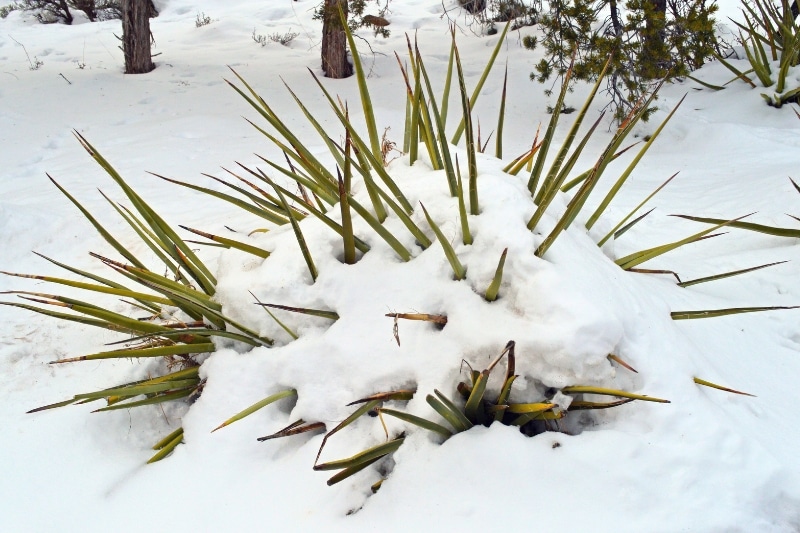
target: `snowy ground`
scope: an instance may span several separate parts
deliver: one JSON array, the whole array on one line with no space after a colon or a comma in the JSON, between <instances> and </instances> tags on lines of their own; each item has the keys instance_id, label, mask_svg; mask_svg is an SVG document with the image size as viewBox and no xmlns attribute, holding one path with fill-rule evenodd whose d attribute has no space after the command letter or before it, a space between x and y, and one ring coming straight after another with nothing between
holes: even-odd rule
<instances>
[{"instance_id":1,"label":"snowy ground","mask_svg":"<svg viewBox=\"0 0 800 533\"><path fill-rule=\"evenodd\" d=\"M787 177L797 179L800 122L790 109L769 109L755 90L739 82L716 94L686 82L664 87L654 119L635 133L648 135L687 91L686 100L591 235L596 239L674 172L680 175L651 202L657 210L601 253L577 223L540 262L531 252L544 236L523 229L532 211L522 180L501 174L502 163L487 155L480 158L482 215L473 219L476 243L462 247L457 212L441 174L399 157L389 168L413 202L426 202L468 268L468 280L456 283L437 243L404 265L370 230L360 229L374 248L353 268L339 263L336 236L309 220L305 230L322 275L313 285L289 227L256 238L255 243L276 252L263 263L236 252L203 251L220 276L220 299L232 315L246 317L281 346L241 353L225 347L202 366L209 383L197 403L89 414L94 404L25 415L28 409L142 377L157 367L125 360L48 365L48 361L95 352L119 336L0 306L0 404L2 469L0 523L4 531L260 530L264 529L361 531L574 529L623 532L800 532L800 417L793 405L800 368L800 309L674 322L669 311L754 306L800 305L800 248L795 240L732 230L725 235L685 247L642 266L677 271L684 280L777 261L790 263L682 290L670 276L625 273L608 259L685 237L703 227L667 216L674 213L731 218L754 212L752 222L796 228L800 198ZM144 76L123 76L118 22L43 26L16 11L0 22L0 270L63 276L63 272L32 254L33 250L83 269L104 272L85 252L112 253L76 210L45 177L47 172L113 227L124 232L95 188L123 197L72 136L72 128L84 135L168 221L222 234L225 224L247 232L262 223L230 206L166 184L145 171L210 186L204 174L281 155L240 117L256 115L224 82L232 67L273 104L288 124L307 132L311 151L323 154L325 147L297 110L280 77L336 132L341 131L305 67L318 72L320 25L310 17L317 1L167 1L152 24L158 69ZM348 402L372 393L416 384L419 392L407 410L434 419L423 397L437 388L454 397L461 359L485 366L511 338L517 342L520 398L537 386L606 385L672 400L670 404L635 402L569 425L571 434L551 432L528 438L509 426L477 427L439 444L437 438L415 428L393 457L393 471L376 496L368 489L381 475L372 468L331 488L324 484L330 473L311 471L322 435L259 443L255 440L301 418L335 424L349 414ZM394 51L405 57L405 32L416 32L432 79L443 81L449 47L447 19L438 0L393 1L389 40L367 38L375 54L364 54L379 123L401 144L405 95ZM500 99L502 63L510 65L505 153L514 157L529 147L538 124L548 120L542 88L527 79L537 56L521 48L521 33L511 33L476 108L484 133L493 129ZM321 319L293 320L302 338L291 343L252 302L247 290L282 303L333 308L343 317L331 327ZM384 432L374 419L365 419L331 439L323 459L343 458L381 441ZM476 35L456 8L468 87L473 87L496 40ZM298 388L298 402L282 401L212 435L211 428L266 395L290 387ZM387 312L446 313L450 322L442 331L414 323L400 324L401 347L395 343ZM501 300L490 306L474 293L486 288L503 247L510 249ZM167 460L145 466L154 443L182 423L186 440ZM63 292L45 284L0 276L0 290ZM323 82L360 112L354 79ZM610 136L605 130L591 141L579 168L589 167ZM251 36L298 32L289 46L256 44ZM718 85L732 77L721 65L710 64L696 75ZM747 397L696 386L694 376L755 394ZM612 350L638 369L635 375L605 360ZM595 205L612 182L612 171L588 203ZM196 28L198 13L212 18L211 24Z\"/></svg>"}]
</instances>

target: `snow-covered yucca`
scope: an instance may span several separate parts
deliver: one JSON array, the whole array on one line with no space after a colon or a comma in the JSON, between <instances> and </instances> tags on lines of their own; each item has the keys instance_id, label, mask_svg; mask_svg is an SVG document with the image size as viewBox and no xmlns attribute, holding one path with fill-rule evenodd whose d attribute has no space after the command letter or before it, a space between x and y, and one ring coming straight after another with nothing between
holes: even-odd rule
<instances>
[{"instance_id":1,"label":"snow-covered yucca","mask_svg":"<svg viewBox=\"0 0 800 533\"><path fill-rule=\"evenodd\" d=\"M650 135L591 214L583 212L588 198L611 163L630 148L622 145L655 98L642 102L618 128L589 170L577 167L589 139L603 119L602 114L578 137L600 83L594 85L559 148L554 139L569 81L569 71L546 130L527 152L507 163L501 162L505 103L504 89L495 133L495 158L489 157L472 124L472 110L507 33L505 28L473 93L467 91L454 37L443 95L437 99L418 48L409 41L407 64L397 57L407 94L402 160L387 162L391 143L381 136L353 35L349 35L366 132L350 118L350 110L312 74L343 131L334 134L295 96L298 107L320 138L313 141L297 133L241 76L233 86L267 124L252 123L285 154L283 162L263 158L264 168L243 165L226 180L211 176L225 192L164 177L167 181L216 197L262 220L269 226L230 238L184 227L220 249L225 276L215 276L190 245L141 198L86 139L75 133L82 145L123 191L133 209L107 199L159 263L149 267L56 183L123 260L93 254L118 274L112 280L47 259L90 281L12 274L125 298L125 307L55 295L18 291L25 299L57 309L24 303L4 303L66 320L125 333L124 348L54 362L113 358L141 358L149 378L84 394L31 411L106 399L105 411L181 400L181 415L196 401L234 412L263 397L210 431L216 431L272 403L283 402L290 424L260 440L326 431L322 445L346 426L364 451L341 460L316 461L315 470L339 470L328 482L334 484L386 458L410 438L443 439L477 425L514 424L530 436L546 430L578 431L602 410L634 401L669 402L635 392L642 384L630 363L642 357L625 342L623 332L633 318L617 314L629 297L626 271L653 272L637 268L644 262L731 225L753 230L738 220L712 222L711 227L678 241L613 259L612 243L646 215L635 217L661 186L621 220L597 225L608 206L675 111ZM673 319L696 318L772 308L672 311ZM156 444L155 461L167 456L184 438L182 426ZM447 136L451 84L456 83L461 115L452 137ZM770 265L682 282L683 286L720 279ZM559 246L583 260L578 264L562 261ZM380 425L361 416L368 413L378 416ZM381 481L392 463L382 463ZM321 141L326 153L310 148ZM698 384L716 386L697 377Z\"/></svg>"}]
</instances>

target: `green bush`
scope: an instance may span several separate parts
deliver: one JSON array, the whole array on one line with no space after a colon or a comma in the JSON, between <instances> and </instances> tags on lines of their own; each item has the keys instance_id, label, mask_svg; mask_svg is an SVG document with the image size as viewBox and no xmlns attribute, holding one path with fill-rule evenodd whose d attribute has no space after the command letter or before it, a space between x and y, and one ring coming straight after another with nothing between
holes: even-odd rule
<instances>
[{"instance_id":1,"label":"green bush","mask_svg":"<svg viewBox=\"0 0 800 533\"><path fill-rule=\"evenodd\" d=\"M575 59L573 79L593 81L599 76L608 56L612 57L611 63L606 72L606 92L610 98L615 118L620 121L663 79L681 78L698 68L715 52L717 46L714 31L714 14L718 8L713 0L678 0L667 3L666 13L657 13L651 0L628 0L621 10L616 3L594 0L552 0L540 16L539 22L544 34L540 39L530 35L523 40L524 46L529 49L542 48L545 56L536 66L531 78L543 83L554 76L563 77L574 55ZM603 6L611 3L608 17L600 19L599 14L606 11Z\"/></svg>"}]
</instances>

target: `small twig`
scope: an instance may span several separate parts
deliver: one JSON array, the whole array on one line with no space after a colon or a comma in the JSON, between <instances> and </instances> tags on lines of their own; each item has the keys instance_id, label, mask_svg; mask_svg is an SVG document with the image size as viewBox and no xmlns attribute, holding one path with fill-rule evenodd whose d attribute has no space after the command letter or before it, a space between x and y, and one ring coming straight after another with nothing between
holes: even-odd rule
<instances>
[{"instance_id":1,"label":"small twig","mask_svg":"<svg viewBox=\"0 0 800 533\"><path fill-rule=\"evenodd\" d=\"M72 83L61 73L59 73L59 77L60 76L70 85L72 85Z\"/></svg>"}]
</instances>

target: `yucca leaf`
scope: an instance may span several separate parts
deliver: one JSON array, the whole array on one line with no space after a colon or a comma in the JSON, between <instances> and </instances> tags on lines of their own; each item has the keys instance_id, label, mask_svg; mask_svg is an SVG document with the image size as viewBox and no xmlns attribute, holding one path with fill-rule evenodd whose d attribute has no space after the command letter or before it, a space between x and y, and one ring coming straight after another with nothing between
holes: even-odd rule
<instances>
[{"instance_id":1,"label":"yucca leaf","mask_svg":"<svg viewBox=\"0 0 800 533\"><path fill-rule=\"evenodd\" d=\"M655 209L655 208L638 217L628 224L626 224L630 217L650 200L678 175L678 171L657 188L632 210L598 242L598 246L602 246L612 235L616 239L630 229L634 225L645 217Z\"/></svg>"},{"instance_id":2,"label":"yucca leaf","mask_svg":"<svg viewBox=\"0 0 800 533\"><path fill-rule=\"evenodd\" d=\"M373 156L378 160L382 159L381 145L377 130L373 107L368 88L366 77L356 45L354 38L342 9L339 14L341 24L347 39L350 50L360 97L364 113L365 120L369 136Z\"/></svg>"},{"instance_id":3,"label":"yucca leaf","mask_svg":"<svg viewBox=\"0 0 800 533\"><path fill-rule=\"evenodd\" d=\"M452 246L428 213L423 204L420 203L426 218L431 228L436 235L454 272L455 279L462 280L466 278L466 269L459 260Z\"/></svg>"},{"instance_id":4,"label":"yucca leaf","mask_svg":"<svg viewBox=\"0 0 800 533\"><path fill-rule=\"evenodd\" d=\"M461 98L463 115L462 124L464 124L466 135L466 148L468 160L469 190L469 196L470 200L469 205L470 214L475 215L480 214L477 184L477 177L478 173L477 166L476 151L471 113L472 103L468 100L466 90L460 56L458 49L454 41L453 45L455 52L455 59L459 85L459 90ZM453 144L457 143L458 131Z\"/></svg>"},{"instance_id":5,"label":"yucca leaf","mask_svg":"<svg viewBox=\"0 0 800 533\"><path fill-rule=\"evenodd\" d=\"M141 406L158 404L183 398L190 395L196 391L198 387L192 386L186 388L155 395L149 397L142 400L136 401L115 403L99 409L92 411L93 413L132 408Z\"/></svg>"},{"instance_id":6,"label":"yucca leaf","mask_svg":"<svg viewBox=\"0 0 800 533\"><path fill-rule=\"evenodd\" d=\"M313 281L317 281L318 273L317 269L309 250L301 229L297 220L290 208L283 194L278 187L274 187L275 190L285 210L289 214L289 219L297 241Z\"/></svg>"},{"instance_id":7,"label":"yucca leaf","mask_svg":"<svg viewBox=\"0 0 800 533\"><path fill-rule=\"evenodd\" d=\"M263 303L259 302L256 305L267 307L314 316L325 318L332 320L338 320L339 316L336 312L306 308L292 307L283 305Z\"/></svg>"},{"instance_id":8,"label":"yucca leaf","mask_svg":"<svg viewBox=\"0 0 800 533\"><path fill-rule=\"evenodd\" d=\"M51 361L49 364L58 364L81 361L118 358L139 358L160 357L174 355L183 355L214 352L215 348L213 343L195 343L191 344L182 344L149 348L124 349L97 353L82 356Z\"/></svg>"},{"instance_id":9,"label":"yucca leaf","mask_svg":"<svg viewBox=\"0 0 800 533\"><path fill-rule=\"evenodd\" d=\"M32 409L26 412L26 414L30 414L42 411L61 407L73 404L78 400L73 399L69 399L64 401L51 404Z\"/></svg>"},{"instance_id":10,"label":"yucca leaf","mask_svg":"<svg viewBox=\"0 0 800 533\"><path fill-rule=\"evenodd\" d=\"M706 318L711 318L735 314L766 311L795 309L800 308L800 306L771 306L767 307L754 307L730 308L706 310L686 311L676 311L670 313L672 319L676 320Z\"/></svg>"},{"instance_id":11,"label":"yucca leaf","mask_svg":"<svg viewBox=\"0 0 800 533\"><path fill-rule=\"evenodd\" d=\"M470 245L474 242L470 231L469 224L464 197L463 183L462 181L460 168L458 162L458 158L456 155L457 192L458 203L460 222L461 220L462 238L463 245Z\"/></svg>"},{"instance_id":12,"label":"yucca leaf","mask_svg":"<svg viewBox=\"0 0 800 533\"><path fill-rule=\"evenodd\" d=\"M230 69L248 91L250 96L229 81L224 80L239 94L289 142L291 149L282 143L278 139L248 120L251 124L264 134L311 175L320 177L320 183L327 182L332 186L335 180L332 174L322 165L296 136L286 126L283 120L278 117L270 107L234 69Z\"/></svg>"},{"instance_id":13,"label":"yucca leaf","mask_svg":"<svg viewBox=\"0 0 800 533\"><path fill-rule=\"evenodd\" d=\"M678 103L661 123L649 138L611 188L597 208L589 218L586 224L586 229L591 229L624 184L637 165L681 105L686 97L685 93Z\"/></svg>"},{"instance_id":14,"label":"yucca leaf","mask_svg":"<svg viewBox=\"0 0 800 533\"><path fill-rule=\"evenodd\" d=\"M129 289L112 287L69 280L67 279L47 276L15 273L0 270L0 274L16 277L32 279L78 288L95 292L120 296L167 305L172 305L168 299L150 294L133 291Z\"/></svg>"},{"instance_id":15,"label":"yucca leaf","mask_svg":"<svg viewBox=\"0 0 800 533\"><path fill-rule=\"evenodd\" d=\"M757 85L747 76L727 61L718 53L714 52L713 54L716 59L733 73L740 79L744 81L754 89Z\"/></svg>"},{"instance_id":16,"label":"yucca leaf","mask_svg":"<svg viewBox=\"0 0 800 533\"><path fill-rule=\"evenodd\" d=\"M510 413L519 414L537 413L549 410L557 406L556 404L545 402L540 402L538 403L512 403L508 404L506 411Z\"/></svg>"},{"instance_id":17,"label":"yucca leaf","mask_svg":"<svg viewBox=\"0 0 800 533\"><path fill-rule=\"evenodd\" d=\"M542 144L530 175L527 186L532 196L537 196L536 192L540 177L544 167L545 159L549 154L550 147L563 106L565 96L569 87L569 82L572 75L575 58L575 54L573 54L570 64L565 73L561 89L549 121Z\"/></svg>"},{"instance_id":18,"label":"yucca leaf","mask_svg":"<svg viewBox=\"0 0 800 533\"><path fill-rule=\"evenodd\" d=\"M571 402L568 411L589 410L606 409L620 406L635 400L632 398L627 398L622 400L611 402L596 402L580 401L576 400Z\"/></svg>"},{"instance_id":19,"label":"yucca leaf","mask_svg":"<svg viewBox=\"0 0 800 533\"><path fill-rule=\"evenodd\" d=\"M496 402L496 407L505 407L509 396L511 388L514 382L517 377L516 375L512 375L506 379L499 395ZM496 421L501 421L504 414L504 410L497 410L494 416Z\"/></svg>"},{"instance_id":20,"label":"yucca leaf","mask_svg":"<svg viewBox=\"0 0 800 533\"><path fill-rule=\"evenodd\" d=\"M182 225L178 226L190 232L206 238L230 248L234 248L258 257L266 259L270 254L270 252L254 246L231 239L205 232Z\"/></svg>"},{"instance_id":21,"label":"yucca leaf","mask_svg":"<svg viewBox=\"0 0 800 533\"><path fill-rule=\"evenodd\" d=\"M466 402L464 409L465 416L473 423L484 423L484 413L480 411L489 376L489 370L484 370L479 375Z\"/></svg>"},{"instance_id":22,"label":"yucca leaf","mask_svg":"<svg viewBox=\"0 0 800 533\"><path fill-rule=\"evenodd\" d=\"M325 424L321 422L307 423L301 419L291 424L285 428L277 432L270 435L258 438L257 441L261 442L278 438L281 438L320 430L324 431L326 428Z\"/></svg>"},{"instance_id":23,"label":"yucca leaf","mask_svg":"<svg viewBox=\"0 0 800 533\"><path fill-rule=\"evenodd\" d=\"M146 382L142 384L118 387L90 393L78 394L74 396L74 400L82 400L87 399L91 400L115 396L130 397L163 393L172 390L182 390L186 388L196 386L200 380L196 377L192 378L157 382L157 383Z\"/></svg>"},{"instance_id":24,"label":"yucca leaf","mask_svg":"<svg viewBox=\"0 0 800 533\"><path fill-rule=\"evenodd\" d=\"M275 224L280 225L286 224L288 221L286 217L277 215L274 209L267 209L266 202L262 201L255 196L241 188L208 174L203 174L206 176L237 191L251 199L256 205L251 204L233 196L207 188L176 180L158 174L152 173L155 176L168 182L182 186L225 201L239 208Z\"/></svg>"},{"instance_id":25,"label":"yucca leaf","mask_svg":"<svg viewBox=\"0 0 800 533\"><path fill-rule=\"evenodd\" d=\"M431 431L442 435L447 438L453 435L453 433L445 427L421 417L392 409L384 408L379 408L377 412L389 415Z\"/></svg>"},{"instance_id":26,"label":"yucca leaf","mask_svg":"<svg viewBox=\"0 0 800 533\"><path fill-rule=\"evenodd\" d=\"M240 420L273 403L284 398L297 395L297 391L294 389L288 389L271 395L257 402L228 419L211 431L212 433L235 422Z\"/></svg>"},{"instance_id":27,"label":"yucca leaf","mask_svg":"<svg viewBox=\"0 0 800 533\"><path fill-rule=\"evenodd\" d=\"M259 300L252 291L248 291L253 297L256 301L281 328L295 340L296 340L300 337L292 329L287 326L281 321L270 311L268 307Z\"/></svg>"},{"instance_id":28,"label":"yucca leaf","mask_svg":"<svg viewBox=\"0 0 800 533\"><path fill-rule=\"evenodd\" d=\"M589 386L569 386L561 389L561 392L565 394L591 394L615 396L624 398L628 398L645 401L661 403L672 403L668 400L666 400L619 390Z\"/></svg>"},{"instance_id":29,"label":"yucca leaf","mask_svg":"<svg viewBox=\"0 0 800 533\"><path fill-rule=\"evenodd\" d=\"M502 160L503 154L503 130L505 115L505 111L507 92L507 83L508 65L506 64L504 75L503 87L501 94L501 101L498 115L497 132L495 146L495 157Z\"/></svg>"},{"instance_id":30,"label":"yucca leaf","mask_svg":"<svg viewBox=\"0 0 800 533\"><path fill-rule=\"evenodd\" d=\"M727 225L731 227L782 237L796 238L800 238L800 230L795 229L770 226L746 222L737 222L741 219L734 219L734 221L728 221ZM706 217L698 217L686 215L669 215L676 217L703 223L720 225L725 222L723 219L710 218Z\"/></svg>"},{"instance_id":31,"label":"yucca leaf","mask_svg":"<svg viewBox=\"0 0 800 533\"><path fill-rule=\"evenodd\" d=\"M159 215L132 189L100 153L78 132L73 131L81 144L123 191L159 238L164 245L164 250L180 263L180 255L169 246L174 245L177 249L187 260L186 265L190 274L200 285L207 294L213 295L216 279L194 253Z\"/></svg>"},{"instance_id":32,"label":"yucca leaf","mask_svg":"<svg viewBox=\"0 0 800 533\"><path fill-rule=\"evenodd\" d=\"M84 216L95 228L104 239L108 243L129 262L141 268L146 268L130 251L112 236L93 216L90 211L85 208L47 173L48 177L55 186L79 209Z\"/></svg>"},{"instance_id":33,"label":"yucca leaf","mask_svg":"<svg viewBox=\"0 0 800 533\"><path fill-rule=\"evenodd\" d=\"M417 77L421 77L425 82L425 86L428 93L433 114L433 118L436 124L438 135L441 162L446 174L449 188L451 196L456 196L458 190L456 180L456 173L454 168L449 144L446 137L444 122L440 115L435 99L432 87L419 50L417 48L417 61L419 73ZM432 137L434 136L432 131L427 134Z\"/></svg>"},{"instance_id":34,"label":"yucca leaf","mask_svg":"<svg viewBox=\"0 0 800 533\"><path fill-rule=\"evenodd\" d=\"M180 427L172 432L153 446L152 450L159 450L164 448L177 437L183 434L184 428Z\"/></svg>"},{"instance_id":35,"label":"yucca leaf","mask_svg":"<svg viewBox=\"0 0 800 533\"><path fill-rule=\"evenodd\" d=\"M753 213L731 220L723 221L713 227L672 243L658 246L628 255L615 261L622 269L627 270L656 257L690 243L695 242L716 230L722 227L730 225L752 214Z\"/></svg>"},{"instance_id":36,"label":"yucca leaf","mask_svg":"<svg viewBox=\"0 0 800 533\"><path fill-rule=\"evenodd\" d=\"M310 74L328 100L330 105L342 124L350 133L353 144L356 149L364 155L381 180L389 189L406 212L410 214L413 210L410 203L383 166L382 157L380 151L377 158L358 134L357 131L338 107L328 91L313 72L309 69Z\"/></svg>"},{"instance_id":37,"label":"yucca leaf","mask_svg":"<svg viewBox=\"0 0 800 533\"><path fill-rule=\"evenodd\" d=\"M381 401L406 401L411 400L416 392L416 389L403 389L387 392L377 393L355 401L348 403L347 406L355 405L361 403L371 402L376 400Z\"/></svg>"},{"instance_id":38,"label":"yucca leaf","mask_svg":"<svg viewBox=\"0 0 800 533\"><path fill-rule=\"evenodd\" d=\"M402 445L404 438L401 437L369 448L351 457L344 459L314 465L313 469L316 471L323 471L345 469L355 467L372 460L377 459L395 451Z\"/></svg>"},{"instance_id":39,"label":"yucca leaf","mask_svg":"<svg viewBox=\"0 0 800 533\"><path fill-rule=\"evenodd\" d=\"M344 229L342 226L331 219L321 210L309 204L305 204L305 206L309 211L312 214L322 222L343 237L345 233ZM369 245L359 238L354 236L355 247L364 254L370 249ZM301 202L300 198L284 188L275 183L274 186L280 189L285 196L297 202ZM349 197L349 201L352 205L352 197ZM298 182L298 186L302 187L302 183Z\"/></svg>"},{"instance_id":40,"label":"yucca leaf","mask_svg":"<svg viewBox=\"0 0 800 533\"><path fill-rule=\"evenodd\" d=\"M368 467L389 454L378 455L363 462L344 469L327 480L327 485L331 486L340 482L352 476Z\"/></svg>"},{"instance_id":41,"label":"yucca leaf","mask_svg":"<svg viewBox=\"0 0 800 533\"><path fill-rule=\"evenodd\" d=\"M151 457L146 463L149 464L159 461L169 455L174 449L178 445L183 441L183 433L181 428L181 433L174 436L173 439L160 448L160 451Z\"/></svg>"},{"instance_id":42,"label":"yucca leaf","mask_svg":"<svg viewBox=\"0 0 800 533\"><path fill-rule=\"evenodd\" d=\"M324 437L315 459L315 466L318 462L321 454L329 438L339 431L352 423L361 416L371 411L382 402L380 400L371 400L360 407L328 433Z\"/></svg>"},{"instance_id":43,"label":"yucca leaf","mask_svg":"<svg viewBox=\"0 0 800 533\"><path fill-rule=\"evenodd\" d=\"M468 430L474 425L454 403L443 394L435 389L436 396L430 395L426 395L426 402L441 416L452 426L456 433Z\"/></svg>"},{"instance_id":44,"label":"yucca leaf","mask_svg":"<svg viewBox=\"0 0 800 533\"><path fill-rule=\"evenodd\" d=\"M481 90L492 68L510 27L512 22L508 21L500 33L496 44L480 78L475 87L469 101L469 110L474 108ZM458 144L459 139L465 128L464 117L454 133L451 143ZM455 40L455 29L451 27L451 33Z\"/></svg>"},{"instance_id":45,"label":"yucca leaf","mask_svg":"<svg viewBox=\"0 0 800 533\"><path fill-rule=\"evenodd\" d=\"M449 98L452 81L455 51L455 46L454 48L455 41L451 38L451 45L448 59L448 63L442 95L441 102L441 116L442 122L445 126L446 124L449 106ZM451 37L455 33L451 31Z\"/></svg>"},{"instance_id":46,"label":"yucca leaf","mask_svg":"<svg viewBox=\"0 0 800 533\"><path fill-rule=\"evenodd\" d=\"M695 383L708 387L713 388L724 391L746 396L755 397L755 395L733 389L718 385L708 381L695 377L693 379Z\"/></svg>"},{"instance_id":47,"label":"yucca leaf","mask_svg":"<svg viewBox=\"0 0 800 533\"><path fill-rule=\"evenodd\" d=\"M742 274L758 270L772 266L789 262L787 261L779 261L781 262L776 262L739 270L731 271L716 275L699 278L678 283L679 286L684 287L717 280Z\"/></svg>"}]
</instances>

